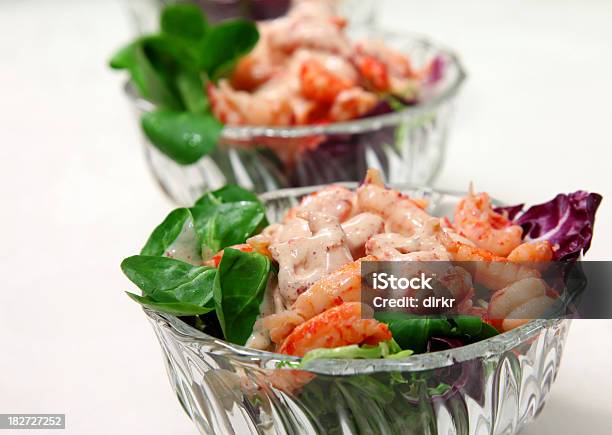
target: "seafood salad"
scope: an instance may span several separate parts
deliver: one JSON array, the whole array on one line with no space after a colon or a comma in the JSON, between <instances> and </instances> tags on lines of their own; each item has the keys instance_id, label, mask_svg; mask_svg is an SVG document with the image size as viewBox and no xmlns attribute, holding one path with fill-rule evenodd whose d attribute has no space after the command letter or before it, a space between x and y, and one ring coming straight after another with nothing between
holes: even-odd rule
<instances>
[{"instance_id":1,"label":"seafood salad","mask_svg":"<svg viewBox=\"0 0 612 435\"><path fill-rule=\"evenodd\" d=\"M364 161L366 152L373 150L382 168L389 172L391 156L400 155L410 135L420 135L418 140L435 141L432 146L440 146L436 134L427 127L435 121L434 130L443 129L452 111L444 109L463 81L465 74L454 54L423 39L363 29L349 29L347 21L336 13L335 1L303 0L293 2L288 14L278 19L258 22L234 18L212 24L197 5L183 2L167 4L161 12L158 31L132 40L115 53L109 63L111 68L125 71L130 77L125 90L138 109L141 127L149 145L180 165L194 165L208 155L220 169L211 179L221 179L216 186L231 180L251 188L236 171L237 164L228 165L225 156L236 149L251 179L271 177L276 186L324 184L333 181L359 179L367 168L365 163L353 168L344 162ZM320 158L333 159L335 176L314 177L312 168ZM386 115L402 110L401 118L388 117L384 123L364 122L359 126L335 125L346 121ZM427 102L432 104L432 112L425 115L408 107ZM435 166L428 158L430 169L418 177L430 178ZM265 191L271 186L258 187L254 190ZM421 128L427 135L421 138Z\"/></svg>"},{"instance_id":2,"label":"seafood salad","mask_svg":"<svg viewBox=\"0 0 612 435\"><path fill-rule=\"evenodd\" d=\"M441 73L439 61L435 61L420 69L414 67L408 57L379 40L352 40L346 29L348 21L335 13L333 2L317 0L302 0L295 3L287 15L278 19L257 23L260 38L255 48L238 62L230 77L208 85L208 94L213 113L225 124L238 125L284 126L340 122L365 116L374 111L381 102L391 100L398 105L414 103L418 100L421 88Z\"/></svg>"},{"instance_id":3,"label":"seafood salad","mask_svg":"<svg viewBox=\"0 0 612 435\"><path fill-rule=\"evenodd\" d=\"M204 332L247 347L305 358L396 358L471 343L510 330L538 316L558 297L541 278L542 268L537 265L552 261L573 261L589 248L592 236L595 214L602 196L582 191L559 195L551 201L523 210L522 206L495 209L487 193L469 192L457 205L451 216L435 216L428 212L428 200L412 197L382 184L378 171L369 170L362 184L354 190L334 184L306 196L276 223L268 224L264 205L250 192L233 185L205 194L193 207L174 210L153 232L139 255L125 259L121 266L128 278L142 290L142 295L128 294L147 308L175 315ZM459 303L447 315L419 318L404 312L376 312L362 299L361 263L378 261L409 263L428 262L444 265L438 275ZM490 294L487 303L475 298L477 288ZM466 270L456 262L470 262L476 270Z\"/></svg>"}]
</instances>

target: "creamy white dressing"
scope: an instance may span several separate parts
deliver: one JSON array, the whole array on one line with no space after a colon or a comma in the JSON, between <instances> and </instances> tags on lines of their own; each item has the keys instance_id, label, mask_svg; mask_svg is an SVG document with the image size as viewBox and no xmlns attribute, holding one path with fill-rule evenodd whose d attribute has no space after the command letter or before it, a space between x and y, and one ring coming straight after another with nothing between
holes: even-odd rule
<instances>
[{"instance_id":1,"label":"creamy white dressing","mask_svg":"<svg viewBox=\"0 0 612 435\"><path fill-rule=\"evenodd\" d=\"M271 349L270 330L277 336L283 328L301 323L302 319L296 318L295 304L298 299L308 306L321 306L316 312L321 312L328 308L330 303L323 286L314 294L307 292L313 285L342 266L366 255L372 255L381 260L396 260L412 261L415 268L420 266L416 261L446 260L433 267L442 268L437 275L443 279L461 284L456 287L464 292L463 278L448 268L450 256L442 243L443 237L458 236L449 234L452 230L442 228L440 219L429 215L409 198L397 192L379 185L366 183L353 192L338 186L331 186L304 198L300 205L289 211L283 224L274 224L250 240L265 245L279 266L278 283L267 289L265 300L260 309L260 319L269 319L270 323L257 322L247 345L261 349ZM337 283L340 288L348 282L349 274ZM286 316L277 317L284 312Z\"/></svg>"},{"instance_id":2,"label":"creamy white dressing","mask_svg":"<svg viewBox=\"0 0 612 435\"><path fill-rule=\"evenodd\" d=\"M349 219L340 225L346 236L347 245L351 252L353 258L358 258L365 255L365 244L371 237L384 231L384 220L379 216L373 213L365 212L366 213L361 213Z\"/></svg>"},{"instance_id":3,"label":"creamy white dressing","mask_svg":"<svg viewBox=\"0 0 612 435\"><path fill-rule=\"evenodd\" d=\"M295 237L284 241L271 244L269 249L273 257L279 264L279 273L278 277L280 291L284 299L292 303L299 295L326 274L353 260L349 249L346 243L346 237L337 219L332 216L314 212L299 213L306 218L312 235Z\"/></svg>"},{"instance_id":4,"label":"creamy white dressing","mask_svg":"<svg viewBox=\"0 0 612 435\"><path fill-rule=\"evenodd\" d=\"M305 197L300 205L296 210L296 214L303 213L314 212L335 217L341 222L343 222L352 215L355 193L343 187L337 186L330 186L320 191Z\"/></svg>"},{"instance_id":5,"label":"creamy white dressing","mask_svg":"<svg viewBox=\"0 0 612 435\"><path fill-rule=\"evenodd\" d=\"M190 218L185 222L181 231L178 236L174 241L167 249L164 256L180 260L195 265L202 265L202 259L199 252L200 250L198 239L195 232L192 219Z\"/></svg>"}]
</instances>

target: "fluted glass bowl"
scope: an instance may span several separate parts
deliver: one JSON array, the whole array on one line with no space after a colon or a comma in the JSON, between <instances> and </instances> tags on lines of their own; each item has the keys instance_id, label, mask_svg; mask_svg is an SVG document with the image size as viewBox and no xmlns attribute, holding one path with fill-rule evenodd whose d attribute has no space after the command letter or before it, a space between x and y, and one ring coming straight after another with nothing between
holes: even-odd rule
<instances>
[{"instance_id":1,"label":"fluted glass bowl","mask_svg":"<svg viewBox=\"0 0 612 435\"><path fill-rule=\"evenodd\" d=\"M206 14L209 22L217 22L231 18L243 18L257 20L267 20L282 16L289 10L292 0L130 0L127 5L131 13L131 17L138 32L145 33L157 30L159 14L163 7L169 4L180 2L188 2L198 5ZM380 1L368 0L330 0L335 6L339 15L346 17L352 26L370 26L375 24L377 13L380 9Z\"/></svg>"},{"instance_id":2,"label":"fluted glass bowl","mask_svg":"<svg viewBox=\"0 0 612 435\"><path fill-rule=\"evenodd\" d=\"M312 360L306 368L298 370L290 366L299 362L299 358L254 350L231 344L196 330L176 317L145 309L162 348L171 385L185 410L202 434L445 434L516 434L540 412L557 374L570 320L536 320L514 330L480 342L450 350L414 355L402 360ZM272 222L279 220L283 213L302 196L318 188L285 189L262 195ZM421 189L400 189L407 193L429 198L430 213L445 214L458 202L460 195Z\"/></svg>"},{"instance_id":3,"label":"fluted glass bowl","mask_svg":"<svg viewBox=\"0 0 612 435\"><path fill-rule=\"evenodd\" d=\"M419 69L435 59L441 76L435 83L426 87L420 103L391 113L345 122L326 125L278 128L260 127L224 127L220 142L215 150L192 165L180 165L162 153L143 135L146 160L155 178L165 193L178 204L185 205L193 203L204 191L218 188L228 183L235 183L259 193L289 187L309 186L341 181L359 181L369 166L379 169L387 182L397 183L428 184L434 179L442 166L455 98L465 78L465 73L457 57L450 51L423 38L361 29L358 36L380 37L388 44L408 54L414 66ZM140 98L128 82L126 89L139 117L143 112L153 109L151 103Z\"/></svg>"}]
</instances>

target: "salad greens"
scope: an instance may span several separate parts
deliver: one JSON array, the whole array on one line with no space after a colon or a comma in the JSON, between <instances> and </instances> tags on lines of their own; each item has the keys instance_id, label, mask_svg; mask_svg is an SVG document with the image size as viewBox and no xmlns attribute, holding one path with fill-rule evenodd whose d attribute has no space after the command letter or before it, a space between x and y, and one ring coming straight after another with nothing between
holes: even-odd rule
<instances>
[{"instance_id":1,"label":"salad greens","mask_svg":"<svg viewBox=\"0 0 612 435\"><path fill-rule=\"evenodd\" d=\"M259 314L259 310L268 281L271 261L266 256L256 253L243 252L239 250L229 248L224 250L223 256L220 262L215 282L214 295L215 309L225 337L229 341L244 345L251 334L255 321Z\"/></svg>"},{"instance_id":2,"label":"salad greens","mask_svg":"<svg viewBox=\"0 0 612 435\"><path fill-rule=\"evenodd\" d=\"M218 268L191 264L189 259L200 264L222 249L235 244L241 244L267 224L263 205L254 194L239 187L229 185L215 191L207 193L191 208L180 208L172 211L152 233L139 254L125 259L120 266L127 277L142 290L142 296L128 293L131 298L145 307L178 316L195 316L215 312L225 338L232 343L244 344L253 328L270 274L271 265L269 259L261 254L230 249L225 250ZM172 249L180 240L183 250L196 253L193 258L182 258ZM202 317L198 317L197 321L202 322Z\"/></svg>"},{"instance_id":3,"label":"salad greens","mask_svg":"<svg viewBox=\"0 0 612 435\"><path fill-rule=\"evenodd\" d=\"M166 6L161 13L159 33L139 37L116 52L109 62L110 68L127 70L130 75L131 82L141 96L156 106L154 110L143 115L141 122L144 132L150 141L162 152L180 164L192 164L215 148L221 133L222 125L211 113L205 89L209 82L217 80L230 72L240 58L251 51L259 39L259 34L254 23L240 19L226 21L216 25L210 25L198 6L180 3Z\"/></svg>"},{"instance_id":4,"label":"salad greens","mask_svg":"<svg viewBox=\"0 0 612 435\"><path fill-rule=\"evenodd\" d=\"M260 232L268 223L263 205L254 194L236 185L228 185L216 191L204 194L191 209L194 225L194 229L201 243L203 256L207 256L229 246L244 243L248 237Z\"/></svg>"},{"instance_id":5,"label":"salad greens","mask_svg":"<svg viewBox=\"0 0 612 435\"><path fill-rule=\"evenodd\" d=\"M191 210L194 221L195 231L203 246L207 247L209 253L214 253L226 247L242 243L248 238L261 230L267 223L263 206L259 203L247 201L226 203L212 203L193 207Z\"/></svg>"},{"instance_id":6,"label":"salad greens","mask_svg":"<svg viewBox=\"0 0 612 435\"><path fill-rule=\"evenodd\" d=\"M417 353L427 352L430 339L436 337L460 339L463 344L475 342L497 335L499 332L492 326L483 321L480 317L474 316L430 317L417 316L402 312L376 312L374 316L377 320L388 325L394 339L402 349L410 349Z\"/></svg>"},{"instance_id":7,"label":"salad greens","mask_svg":"<svg viewBox=\"0 0 612 435\"><path fill-rule=\"evenodd\" d=\"M188 315L203 314L212 310L213 285L216 273L215 269L205 266L194 266L184 262L165 257L136 255L128 258L122 262L121 267L125 275L143 291L142 297L128 293L130 297L143 305L177 315Z\"/></svg>"},{"instance_id":8,"label":"salad greens","mask_svg":"<svg viewBox=\"0 0 612 435\"><path fill-rule=\"evenodd\" d=\"M179 208L171 212L157 228L153 231L145 245L141 251L141 255L162 256L166 251L179 236L187 222L192 219L190 210L185 208Z\"/></svg>"},{"instance_id":9,"label":"salad greens","mask_svg":"<svg viewBox=\"0 0 612 435\"><path fill-rule=\"evenodd\" d=\"M381 358L394 359L398 359L407 357L415 353L411 350L402 350L392 337L391 340L378 343L376 346L362 345L350 345L333 348L322 348L311 350L302 358L301 365L305 365L312 360L321 359L377 359Z\"/></svg>"}]
</instances>

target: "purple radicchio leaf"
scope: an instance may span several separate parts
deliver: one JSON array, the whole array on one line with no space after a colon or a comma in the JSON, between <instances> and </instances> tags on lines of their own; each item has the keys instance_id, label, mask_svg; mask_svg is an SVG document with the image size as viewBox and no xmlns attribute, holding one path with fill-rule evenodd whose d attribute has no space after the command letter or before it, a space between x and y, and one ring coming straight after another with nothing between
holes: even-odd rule
<instances>
[{"instance_id":1,"label":"purple radicchio leaf","mask_svg":"<svg viewBox=\"0 0 612 435\"><path fill-rule=\"evenodd\" d=\"M531 207L517 217L523 205L499 208L495 211L508 213L508 217L523 228L523 240L527 242L548 241L553 245L554 253L554 260L565 261L574 259L588 251L591 242L596 211L603 197L596 193L590 193L583 191L577 191L569 194L559 194L551 201L536 205Z\"/></svg>"}]
</instances>

